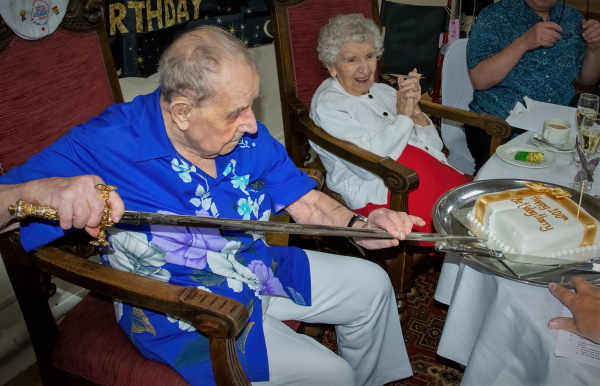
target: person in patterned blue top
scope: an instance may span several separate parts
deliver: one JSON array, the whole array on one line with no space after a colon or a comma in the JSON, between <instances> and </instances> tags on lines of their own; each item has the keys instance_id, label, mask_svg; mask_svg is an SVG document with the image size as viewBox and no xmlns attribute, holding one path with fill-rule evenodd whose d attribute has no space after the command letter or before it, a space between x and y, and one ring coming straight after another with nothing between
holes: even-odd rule
<instances>
[{"instance_id":1,"label":"person in patterned blue top","mask_svg":"<svg viewBox=\"0 0 600 386\"><path fill-rule=\"evenodd\" d=\"M503 0L483 8L469 37L467 49L467 64L474 89L473 99L469 106L472 111L507 118L517 102L524 103L525 96L535 100L568 106L577 93L571 81L576 80L583 85L595 85L600 76L600 23L596 20L585 20L582 14L574 8L554 0ZM469 148L476 162L477 171L489 157L490 136L478 128L465 126Z\"/></svg>"},{"instance_id":2,"label":"person in patterned blue top","mask_svg":"<svg viewBox=\"0 0 600 386\"><path fill-rule=\"evenodd\" d=\"M254 117L251 107L259 92L259 76L252 54L234 37L218 27L202 27L182 35L165 53L160 62L160 88L153 93L135 98L132 102L113 106L70 131L48 148L0 177L0 207L5 207L20 198L59 209L60 227L32 220L21 224L21 240L28 251L57 238L74 228L84 228L92 235L97 235L103 204L95 184L107 182L119 188L109 196L113 220L117 223L126 206L128 210L266 221L273 214L286 210L296 222L384 229L398 238L390 240L356 239L360 245L372 249L397 245L415 225L425 224L420 218L389 210L376 210L364 221L352 221L354 213L314 188L314 181L293 165L285 150ZM266 244L264 233L163 226L130 226L117 224L108 230L111 245L101 250L103 264L178 285L196 287L236 299L247 306L252 317L235 344L243 367L253 384L302 385L380 385L412 375L400 327L394 293L387 275L377 264L359 259ZM145 357L171 365L192 385L214 385L206 337L196 332L189 322L115 301L116 316L122 329ZM336 325L340 357L307 336L295 333L280 321L290 319ZM0 228L14 220L4 211L0 211Z\"/></svg>"}]
</instances>

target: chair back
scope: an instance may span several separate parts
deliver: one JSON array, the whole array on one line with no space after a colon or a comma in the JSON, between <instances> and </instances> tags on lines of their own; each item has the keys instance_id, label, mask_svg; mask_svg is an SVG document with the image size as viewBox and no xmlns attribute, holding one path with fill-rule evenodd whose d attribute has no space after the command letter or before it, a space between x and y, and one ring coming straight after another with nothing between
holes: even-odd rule
<instances>
[{"instance_id":1,"label":"chair back","mask_svg":"<svg viewBox=\"0 0 600 386\"><path fill-rule=\"evenodd\" d=\"M312 97L319 86L329 75L326 69L318 59L317 48L320 29L334 16L343 14L358 13L374 20L379 26L379 20L377 0L357 0L350 2L342 0L333 0L325 3L319 0L302 0L296 1L268 0L274 29L274 42L276 51L285 140L288 153L297 166L301 167L308 158L308 146L307 133L300 133L301 129L290 116L307 113L302 119L307 119ZM331 144L329 136L322 129L317 128L319 134L310 139L327 150L336 152L320 140L326 136ZM352 154L346 154L351 158Z\"/></svg>"},{"instance_id":2,"label":"chair back","mask_svg":"<svg viewBox=\"0 0 600 386\"><path fill-rule=\"evenodd\" d=\"M358 0L350 2L343 0L327 1L326 7L315 6L315 3L322 3L322 0L307 0L285 7L287 19L288 34L280 34L279 38L284 45L287 40L290 48L290 59L294 65L283 70L283 74L286 79L285 89L288 97L295 96L306 106L310 106L313 95L321 83L330 75L318 58L317 43L320 30L333 16L352 13L360 13L369 19L377 18L376 23L378 23L378 14L374 4L371 0Z\"/></svg>"},{"instance_id":3,"label":"chair back","mask_svg":"<svg viewBox=\"0 0 600 386\"><path fill-rule=\"evenodd\" d=\"M467 70L466 51L468 39L457 39L447 46L444 56L441 81L442 97L441 101L442 105L458 108L464 110L468 110L473 96L473 87ZM467 146L466 137L461 124L463 123L446 119L442 119L441 128L441 134L445 145L449 151L448 162L453 166L464 173L470 174L474 174L475 166L474 161Z\"/></svg>"},{"instance_id":4,"label":"chair back","mask_svg":"<svg viewBox=\"0 0 600 386\"><path fill-rule=\"evenodd\" d=\"M418 186L418 176L413 170L388 157L382 157L361 148L351 143L333 137L315 124L309 116L309 111L312 98L319 85L330 75L318 59L317 48L320 29L334 16L344 14L361 13L367 18L371 18L379 25L378 0L333 0L329 1L315 0L267 0L270 9L274 32L274 42L277 61L286 149L297 167L302 167L308 158L309 140L323 149L378 176L391 191L390 208L399 211L408 211L408 191ZM402 248L392 248L387 252L377 251L380 257L386 254L400 257L391 261L388 272L397 295L401 323L407 322L407 293L412 281L412 259L402 244ZM377 71L381 75L382 64L380 60ZM332 249L340 251L344 248L336 245Z\"/></svg>"},{"instance_id":5,"label":"chair back","mask_svg":"<svg viewBox=\"0 0 600 386\"><path fill-rule=\"evenodd\" d=\"M60 27L50 35L38 40L25 40L15 34L0 17L0 70L0 137L2 141L0 148L0 174L6 173L10 169L23 163L31 156L49 145L71 128L102 112L106 107L114 103L122 102L122 97L101 15L105 4L100 0L71 1Z\"/></svg>"}]
</instances>

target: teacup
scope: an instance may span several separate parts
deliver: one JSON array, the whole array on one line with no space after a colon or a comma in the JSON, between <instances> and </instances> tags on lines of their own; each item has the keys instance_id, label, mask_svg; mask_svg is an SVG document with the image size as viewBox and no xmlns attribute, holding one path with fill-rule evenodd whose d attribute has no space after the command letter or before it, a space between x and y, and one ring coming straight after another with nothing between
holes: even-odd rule
<instances>
[{"instance_id":1,"label":"teacup","mask_svg":"<svg viewBox=\"0 0 600 386\"><path fill-rule=\"evenodd\" d=\"M569 140L571 124L568 122L561 119L555 118L549 118L544 121L542 133L542 138L549 143L556 145L560 145L565 144Z\"/></svg>"}]
</instances>

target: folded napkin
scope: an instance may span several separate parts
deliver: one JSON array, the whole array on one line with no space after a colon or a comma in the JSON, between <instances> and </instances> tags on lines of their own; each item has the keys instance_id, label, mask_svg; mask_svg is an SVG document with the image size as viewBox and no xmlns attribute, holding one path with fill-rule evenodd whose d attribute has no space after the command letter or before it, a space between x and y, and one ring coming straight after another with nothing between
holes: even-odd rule
<instances>
[{"instance_id":1,"label":"folded napkin","mask_svg":"<svg viewBox=\"0 0 600 386\"><path fill-rule=\"evenodd\" d=\"M593 175L595 169L598 165L600 162L600 157L596 157L589 161L588 161L587 165L589 170L592 174ZM587 176L583 168L577 172L574 179L575 182L580 182L587 179Z\"/></svg>"},{"instance_id":2,"label":"folded napkin","mask_svg":"<svg viewBox=\"0 0 600 386\"><path fill-rule=\"evenodd\" d=\"M66 12L69 0L2 0L0 3L0 14L10 28L19 36L24 39L31 40L39 39L49 35L56 30L64 17Z\"/></svg>"},{"instance_id":3,"label":"folded napkin","mask_svg":"<svg viewBox=\"0 0 600 386\"><path fill-rule=\"evenodd\" d=\"M571 123L572 130L575 126L576 109L572 107L553 104L534 100L528 97L524 97L523 103L517 102L506 120L511 126L530 131L542 131L544 120L550 118L558 118Z\"/></svg>"}]
</instances>

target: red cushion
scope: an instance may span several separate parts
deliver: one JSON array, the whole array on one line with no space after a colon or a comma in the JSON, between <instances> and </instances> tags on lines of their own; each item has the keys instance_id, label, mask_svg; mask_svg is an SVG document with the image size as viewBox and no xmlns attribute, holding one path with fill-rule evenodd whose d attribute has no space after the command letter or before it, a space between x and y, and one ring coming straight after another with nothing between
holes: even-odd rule
<instances>
[{"instance_id":1,"label":"red cushion","mask_svg":"<svg viewBox=\"0 0 600 386\"><path fill-rule=\"evenodd\" d=\"M15 36L8 45L0 54L0 133L2 144L0 148L0 174L5 173L13 167L22 164L31 156L51 144L71 127L84 122L90 117L97 115L114 102L106 72L98 36L95 31L85 32L72 32L58 28L53 34L40 40L30 41Z\"/></svg>"},{"instance_id":2,"label":"red cushion","mask_svg":"<svg viewBox=\"0 0 600 386\"><path fill-rule=\"evenodd\" d=\"M96 383L114 385L189 385L174 369L167 365L147 359L142 355L126 336L117 323L112 302L101 300L88 295L83 301L73 308L59 325L60 336L53 359L55 367Z\"/></svg>"},{"instance_id":3,"label":"red cushion","mask_svg":"<svg viewBox=\"0 0 600 386\"><path fill-rule=\"evenodd\" d=\"M113 303L92 296L88 296L71 310L59 325L60 335L53 359L54 366L69 373L96 383L115 385L187 385L186 381L173 369L167 365L147 359L142 355L126 336L116 321ZM297 330L302 322L296 321L284 321L290 328Z\"/></svg>"},{"instance_id":4,"label":"red cushion","mask_svg":"<svg viewBox=\"0 0 600 386\"><path fill-rule=\"evenodd\" d=\"M306 106L310 106L311 100L317 88L329 75L327 71L319 60L317 51L318 37L321 28L334 16L348 13L348 0L329 0L326 7L310 5L316 2L320 3L324 0L307 0L297 5L288 7L288 20L290 35L292 57L296 71L295 78L298 98ZM352 13L362 13L366 18L373 19L371 1L360 1L352 5Z\"/></svg>"}]
</instances>

